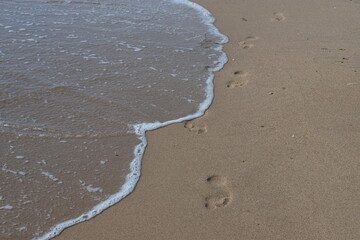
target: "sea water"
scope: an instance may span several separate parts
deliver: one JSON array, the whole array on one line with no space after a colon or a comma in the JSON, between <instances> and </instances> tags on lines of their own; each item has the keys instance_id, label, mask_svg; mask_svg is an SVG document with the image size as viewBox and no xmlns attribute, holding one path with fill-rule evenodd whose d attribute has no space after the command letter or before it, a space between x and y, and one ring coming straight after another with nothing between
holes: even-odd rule
<instances>
[{"instance_id":1,"label":"sea water","mask_svg":"<svg viewBox=\"0 0 360 240\"><path fill-rule=\"evenodd\" d=\"M211 103L213 96L213 71L219 70L227 60L221 45L228 40L212 24L214 20L209 12L198 5L184 0L101 0L63 1L29 0L1 0L0 5L0 205L0 239L48 239L60 233L64 228L89 219L122 199L133 190L140 175L141 161L146 145L145 132L173 123L201 116Z\"/></svg>"}]
</instances>

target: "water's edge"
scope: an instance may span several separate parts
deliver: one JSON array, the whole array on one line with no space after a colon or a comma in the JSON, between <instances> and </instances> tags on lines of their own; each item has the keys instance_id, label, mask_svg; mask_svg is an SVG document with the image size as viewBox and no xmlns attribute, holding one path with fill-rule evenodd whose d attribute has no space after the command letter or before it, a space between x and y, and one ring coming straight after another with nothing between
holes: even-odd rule
<instances>
[{"instance_id":1,"label":"water's edge","mask_svg":"<svg viewBox=\"0 0 360 240\"><path fill-rule=\"evenodd\" d=\"M207 25L212 32L221 37L221 41L216 50L222 53L217 62L216 67L208 69L210 75L206 82L207 83L206 92L206 99L200 104L197 112L178 119L161 122L146 123L136 124L131 126L141 143L134 148L134 158L130 164L130 172L126 177L125 183L123 184L118 192L112 195L106 200L95 206L92 209L76 218L65 221L54 226L52 228L49 232L38 238L33 238L36 240L45 240L53 238L60 234L65 229L72 226L90 219L122 200L134 190L141 175L141 163L147 144L147 140L145 135L147 131L153 130L172 124L194 119L203 116L205 112L210 106L214 97L214 86L213 82L214 78L214 72L221 70L228 60L226 54L222 51L224 43L228 42L227 36L223 35L219 31L214 25L215 19L210 12L201 6L188 0L170 0L177 4L184 4L196 9L203 18L203 23Z\"/></svg>"}]
</instances>

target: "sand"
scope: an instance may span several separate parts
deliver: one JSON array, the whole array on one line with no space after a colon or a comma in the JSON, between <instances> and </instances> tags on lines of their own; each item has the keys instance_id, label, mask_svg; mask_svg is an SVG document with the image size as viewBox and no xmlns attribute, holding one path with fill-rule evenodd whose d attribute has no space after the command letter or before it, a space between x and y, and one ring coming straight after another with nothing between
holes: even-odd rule
<instances>
[{"instance_id":1,"label":"sand","mask_svg":"<svg viewBox=\"0 0 360 240\"><path fill-rule=\"evenodd\" d=\"M224 47L230 60L223 69L215 75L215 99L205 116L190 122L171 125L148 133L148 145L143 161L142 176L135 191L125 199L90 221L79 224L64 231L57 239L107 239L111 240L174 239L302 239L360 239L360 89L360 0L304 0L300 1L270 0L196 0L211 11L217 20L216 25L231 41Z\"/></svg>"}]
</instances>

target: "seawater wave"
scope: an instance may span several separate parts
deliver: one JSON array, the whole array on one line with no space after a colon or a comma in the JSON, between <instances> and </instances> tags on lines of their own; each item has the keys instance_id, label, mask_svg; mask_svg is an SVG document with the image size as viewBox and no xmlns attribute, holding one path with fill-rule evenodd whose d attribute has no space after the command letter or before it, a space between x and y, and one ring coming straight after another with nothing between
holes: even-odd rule
<instances>
[{"instance_id":1,"label":"seawater wave","mask_svg":"<svg viewBox=\"0 0 360 240\"><path fill-rule=\"evenodd\" d=\"M0 210L5 212L0 221L0 235L2 239L13 238L49 239L61 233L63 229L91 218L118 202L133 191L140 176L142 158L147 144L145 132L171 124L200 117L211 104L213 97L213 72L220 70L227 61L222 45L228 40L213 24L215 20L209 12L197 4L184 0L160 0L138 1L134 0L72 1L4 1L0 2L0 36L5 39L0 45L0 83L3 89L0 93L0 124L2 149L3 153L0 192ZM10 185L19 192L14 199L10 199ZM20 219L22 222L11 222L7 219ZM20 16L15 20L11 18L17 12ZM40 6L44 8L39 11L35 8Z\"/></svg>"}]
</instances>

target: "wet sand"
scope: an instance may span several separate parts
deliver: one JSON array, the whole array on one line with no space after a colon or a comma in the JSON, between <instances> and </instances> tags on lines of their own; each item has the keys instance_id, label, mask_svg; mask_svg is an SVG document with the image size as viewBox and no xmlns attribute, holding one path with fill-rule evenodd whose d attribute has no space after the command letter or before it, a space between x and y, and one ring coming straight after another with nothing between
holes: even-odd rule
<instances>
[{"instance_id":1,"label":"wet sand","mask_svg":"<svg viewBox=\"0 0 360 240\"><path fill-rule=\"evenodd\" d=\"M225 47L229 60L224 69L217 73L215 79L215 100L206 115L190 122L171 125L148 133L148 144L143 161L142 176L134 192L118 204L91 220L65 230L57 239L217 239L360 239L360 163L360 110L360 57L359 42L360 2L356 0L320 0L288 1L282 0L244 1L228 0L224 1L208 0L196 0L203 6L212 12L217 19L216 26L231 39Z\"/></svg>"}]
</instances>

